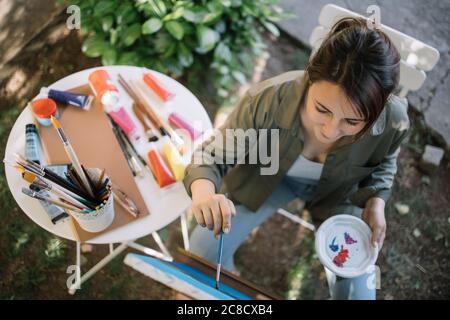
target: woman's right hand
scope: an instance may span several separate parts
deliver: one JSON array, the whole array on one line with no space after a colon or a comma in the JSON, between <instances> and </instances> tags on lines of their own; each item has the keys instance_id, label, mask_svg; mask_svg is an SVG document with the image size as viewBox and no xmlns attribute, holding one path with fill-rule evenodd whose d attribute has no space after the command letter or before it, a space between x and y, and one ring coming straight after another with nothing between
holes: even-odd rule
<instances>
[{"instance_id":1,"label":"woman's right hand","mask_svg":"<svg viewBox=\"0 0 450 320\"><path fill-rule=\"evenodd\" d=\"M206 226L208 229L213 230L216 240L221 230L225 233L229 233L231 226L231 217L236 215L236 210L232 201L222 194L216 194L214 185L209 179L198 179L191 183L192 205L191 209L196 219L197 223L204 227Z\"/></svg>"}]
</instances>

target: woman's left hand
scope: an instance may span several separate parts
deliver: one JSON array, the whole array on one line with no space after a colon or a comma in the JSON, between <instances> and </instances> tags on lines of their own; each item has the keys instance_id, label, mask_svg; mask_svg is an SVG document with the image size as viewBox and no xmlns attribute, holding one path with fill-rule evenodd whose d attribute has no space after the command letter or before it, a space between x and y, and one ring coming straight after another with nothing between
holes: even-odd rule
<instances>
[{"instance_id":1,"label":"woman's left hand","mask_svg":"<svg viewBox=\"0 0 450 320\"><path fill-rule=\"evenodd\" d=\"M385 207L385 201L380 198L374 197L369 199L366 203L365 207L362 214L362 219L368 224L372 231L372 237L371 241L374 246L377 244L378 246L378 250L381 250L385 236L386 232Z\"/></svg>"}]
</instances>

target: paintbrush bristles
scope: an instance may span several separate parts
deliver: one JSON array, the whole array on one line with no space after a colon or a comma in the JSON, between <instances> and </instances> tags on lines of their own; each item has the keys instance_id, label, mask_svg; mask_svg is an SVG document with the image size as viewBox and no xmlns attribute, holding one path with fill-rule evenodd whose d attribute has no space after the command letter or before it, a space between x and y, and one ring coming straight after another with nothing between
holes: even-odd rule
<instances>
[{"instance_id":1,"label":"paintbrush bristles","mask_svg":"<svg viewBox=\"0 0 450 320\"><path fill-rule=\"evenodd\" d=\"M36 179L37 176L35 174L27 172L23 172L22 175L23 179L28 182L31 183L33 183Z\"/></svg>"},{"instance_id":2,"label":"paintbrush bristles","mask_svg":"<svg viewBox=\"0 0 450 320\"><path fill-rule=\"evenodd\" d=\"M54 128L57 129L61 128L59 121L52 115L51 116L51 121Z\"/></svg>"}]
</instances>

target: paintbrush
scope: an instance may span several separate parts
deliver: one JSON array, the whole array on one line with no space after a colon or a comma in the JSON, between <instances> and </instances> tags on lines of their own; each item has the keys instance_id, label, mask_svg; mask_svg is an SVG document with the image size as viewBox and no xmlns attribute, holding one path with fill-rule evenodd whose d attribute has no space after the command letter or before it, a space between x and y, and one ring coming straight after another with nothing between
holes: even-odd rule
<instances>
[{"instance_id":1,"label":"paintbrush","mask_svg":"<svg viewBox=\"0 0 450 320\"><path fill-rule=\"evenodd\" d=\"M100 176L96 184L96 190L98 193L98 189L99 190L103 180L103 178L105 174L106 169L105 171L104 167L101 172Z\"/></svg>"},{"instance_id":2,"label":"paintbrush","mask_svg":"<svg viewBox=\"0 0 450 320\"><path fill-rule=\"evenodd\" d=\"M133 103L132 109L136 116L139 121L142 125L149 138L148 139L149 142L153 142L158 141L159 138L157 136L153 131L153 129L147 124L147 120L145 115L142 112L136 105L136 103Z\"/></svg>"},{"instance_id":3,"label":"paintbrush","mask_svg":"<svg viewBox=\"0 0 450 320\"><path fill-rule=\"evenodd\" d=\"M144 106L141 98L137 93L125 79L119 74L118 76L118 80L127 93L131 98L135 104L137 108L141 110L141 112L145 114L156 128L160 131L161 135L169 135L167 131L163 128L157 116L149 109Z\"/></svg>"},{"instance_id":4,"label":"paintbrush","mask_svg":"<svg viewBox=\"0 0 450 320\"><path fill-rule=\"evenodd\" d=\"M64 192L63 190L56 186L46 182L44 180L37 176L31 173L27 173L25 171L22 175L23 179L28 182L35 185L40 189L46 190L53 193L57 196L62 198L75 204L83 209L89 209L86 205L77 200L76 198L69 195Z\"/></svg>"},{"instance_id":5,"label":"paintbrush","mask_svg":"<svg viewBox=\"0 0 450 320\"><path fill-rule=\"evenodd\" d=\"M53 193L48 193L48 195L53 194L58 199L56 200L73 207L76 209L86 213L93 211L91 210L83 205L82 205L75 203L70 199L68 199L64 197L59 196L59 195L52 192ZM29 189L38 193L42 190L48 191L44 188L37 182L34 182L30 184Z\"/></svg>"},{"instance_id":6,"label":"paintbrush","mask_svg":"<svg viewBox=\"0 0 450 320\"><path fill-rule=\"evenodd\" d=\"M120 134L119 133L116 125L112 118L107 114L108 117L113 130L113 132L126 159L129 167L133 175L133 177L136 177L136 175L141 175L142 173L142 169L135 158L131 155L126 145L124 140Z\"/></svg>"},{"instance_id":7,"label":"paintbrush","mask_svg":"<svg viewBox=\"0 0 450 320\"><path fill-rule=\"evenodd\" d=\"M39 194L35 191L26 188L22 188L22 192L27 195L33 198L47 202L51 204L57 205L57 206L71 210L81 213L89 213L90 211L85 210L81 210L78 208L68 204L59 201L44 197Z\"/></svg>"},{"instance_id":8,"label":"paintbrush","mask_svg":"<svg viewBox=\"0 0 450 320\"><path fill-rule=\"evenodd\" d=\"M176 145L179 146L184 145L184 141L183 140L174 130L174 129L158 116L158 115L152 107L145 99L142 94L142 90L139 85L132 80L130 80L129 84L132 89L142 102L148 112L153 114L153 115L157 120L160 127L164 129L167 133L167 134Z\"/></svg>"},{"instance_id":9,"label":"paintbrush","mask_svg":"<svg viewBox=\"0 0 450 320\"><path fill-rule=\"evenodd\" d=\"M119 82L124 88L130 97L135 101L136 105L151 121L154 125L160 132L162 136L167 136L178 146L183 146L184 142L172 128L168 125L164 123L153 109L143 97L142 94L135 84L131 81L127 82L120 74L118 76Z\"/></svg>"},{"instance_id":10,"label":"paintbrush","mask_svg":"<svg viewBox=\"0 0 450 320\"><path fill-rule=\"evenodd\" d=\"M24 163L20 160L16 160L15 164L10 163L4 159L4 163L9 165L13 167L22 172L22 170L35 175L43 179L48 182L59 186L72 196L76 196L81 198L87 202L92 202L92 198L76 186L72 184L69 180L64 179L51 171L41 167L35 163L28 165ZM20 156L16 154L16 156L20 158Z\"/></svg>"},{"instance_id":11,"label":"paintbrush","mask_svg":"<svg viewBox=\"0 0 450 320\"><path fill-rule=\"evenodd\" d=\"M116 130L118 135L122 138L123 142L129 147L139 160L142 164L144 167L148 167L148 165L142 157L138 152L125 133L121 128L116 125L115 126Z\"/></svg>"},{"instance_id":12,"label":"paintbrush","mask_svg":"<svg viewBox=\"0 0 450 320\"><path fill-rule=\"evenodd\" d=\"M58 135L62 142L65 150L78 176L79 176L84 188L88 193L92 197L94 197L94 193L82 168L80 162L73 149L62 128L58 120L52 115L51 117L51 121L54 127L57 131Z\"/></svg>"},{"instance_id":13,"label":"paintbrush","mask_svg":"<svg viewBox=\"0 0 450 320\"><path fill-rule=\"evenodd\" d=\"M70 189L76 189L84 193L82 189L80 189L70 181L62 177L48 169L34 162L27 159L26 159L19 154L15 153L16 159L17 157L16 162L24 167L29 167L27 168L31 169L36 172L37 175L43 176L50 180L51 180L60 185L65 186Z\"/></svg>"}]
</instances>

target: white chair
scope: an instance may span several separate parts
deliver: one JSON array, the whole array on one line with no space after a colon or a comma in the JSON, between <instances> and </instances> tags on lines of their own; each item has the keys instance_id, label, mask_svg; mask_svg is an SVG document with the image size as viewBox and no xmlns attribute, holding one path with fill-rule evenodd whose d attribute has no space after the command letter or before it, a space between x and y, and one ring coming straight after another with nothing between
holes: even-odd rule
<instances>
[{"instance_id":1,"label":"white chair","mask_svg":"<svg viewBox=\"0 0 450 320\"><path fill-rule=\"evenodd\" d=\"M382 24L380 29L387 34L401 54L400 83L400 93L397 95L401 98L405 98L408 92L418 90L423 84L426 78L425 71L429 71L433 69L438 61L440 56L438 50L414 38L394 29ZM340 19L344 17L366 17L341 7L331 4L327 4L322 9L319 15L319 25L312 32L309 41L314 53L320 46L334 24Z\"/></svg>"}]
</instances>

